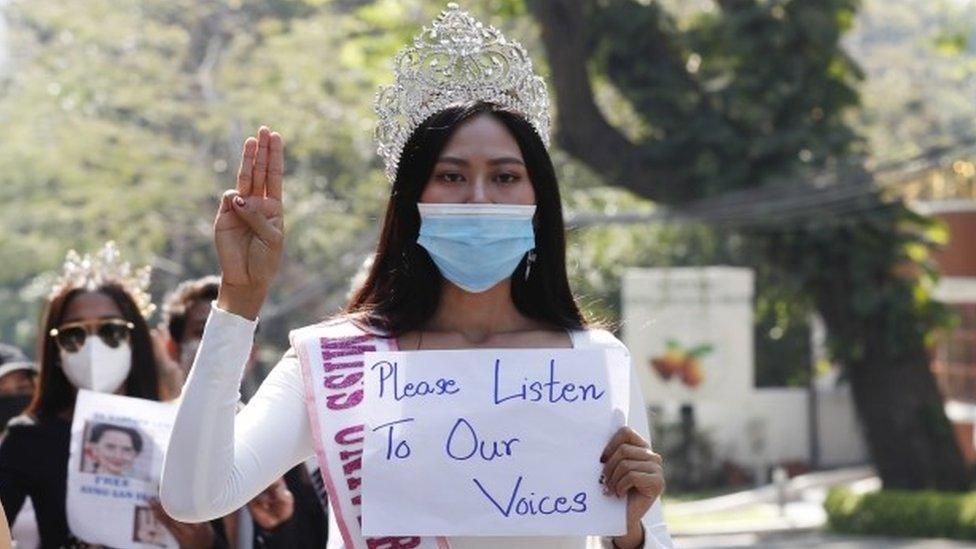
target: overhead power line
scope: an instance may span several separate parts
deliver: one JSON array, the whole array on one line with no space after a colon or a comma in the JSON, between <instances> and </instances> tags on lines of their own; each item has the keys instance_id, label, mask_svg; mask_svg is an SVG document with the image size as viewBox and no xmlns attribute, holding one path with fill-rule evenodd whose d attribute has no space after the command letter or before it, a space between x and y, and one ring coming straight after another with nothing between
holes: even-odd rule
<instances>
[{"instance_id":1,"label":"overhead power line","mask_svg":"<svg viewBox=\"0 0 976 549\"><path fill-rule=\"evenodd\" d=\"M952 144L933 147L912 158L879 166L873 171L840 180L830 172L820 174L798 183L771 183L758 187L731 192L697 201L678 208L658 208L650 212L626 212L614 214L584 213L567 216L567 227L578 228L611 224L641 224L667 222L699 222L722 226L736 226L787 225L832 216L838 216L883 207L874 196L880 193L902 187L917 180L918 176L948 163L947 156L957 157L976 148L976 136L970 136Z\"/></svg>"}]
</instances>

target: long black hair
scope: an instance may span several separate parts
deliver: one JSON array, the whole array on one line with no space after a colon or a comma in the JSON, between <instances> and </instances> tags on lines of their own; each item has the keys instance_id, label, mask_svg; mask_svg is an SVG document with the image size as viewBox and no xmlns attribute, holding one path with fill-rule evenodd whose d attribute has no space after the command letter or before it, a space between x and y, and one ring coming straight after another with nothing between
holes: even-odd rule
<instances>
[{"instance_id":1,"label":"long black hair","mask_svg":"<svg viewBox=\"0 0 976 549\"><path fill-rule=\"evenodd\" d=\"M475 102L445 109L431 116L414 131L404 147L386 211L379 243L367 277L348 302L344 313L360 318L367 324L394 336L422 327L435 314L444 280L425 249L417 244L420 222L417 205L442 150L453 133L464 122L484 113L493 116L506 126L518 143L534 190L537 206L534 221L536 257L527 280L524 276L527 258L523 259L512 275L511 291L514 304L522 314L555 327L569 329L582 328L586 323L571 292L566 272L564 224L557 179L551 160L542 141L531 125L519 114L486 102Z\"/></svg>"},{"instance_id":2,"label":"long black hair","mask_svg":"<svg viewBox=\"0 0 976 549\"><path fill-rule=\"evenodd\" d=\"M74 298L88 290L80 289L67 289L49 300L46 305L41 325L42 329L38 335L38 354L40 367L39 384L26 413L38 418L50 418L73 408L77 390L66 377L61 367L61 357L55 338L49 335L50 330L60 326L68 306ZM129 341L132 354L131 368L123 386L125 395L152 400L160 400L160 390L158 378L159 369L153 350L148 326L134 300L120 285L104 284L93 290L110 298L119 307L123 319L133 324Z\"/></svg>"}]
</instances>

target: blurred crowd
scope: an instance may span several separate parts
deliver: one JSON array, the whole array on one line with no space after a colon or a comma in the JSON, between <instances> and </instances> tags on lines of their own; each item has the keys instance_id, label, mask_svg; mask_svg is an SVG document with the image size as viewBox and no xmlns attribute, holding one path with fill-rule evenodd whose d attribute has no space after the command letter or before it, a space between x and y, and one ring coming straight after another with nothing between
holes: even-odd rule
<instances>
[{"instance_id":1,"label":"blurred crowd","mask_svg":"<svg viewBox=\"0 0 976 549\"><path fill-rule=\"evenodd\" d=\"M219 277L211 276L182 282L164 298L160 324L149 326L144 288L135 277L127 276L129 269L92 261L70 281L66 271L45 302L36 342L36 362L15 346L0 344L0 498L11 529L15 547L91 547L71 534L65 509L72 413L78 388L159 401L176 400L190 371L219 285ZM170 518L156 500L149 502L153 515L146 519L167 530L181 547L199 548L324 547L327 535L326 502L320 474L314 461L294 467L238 511L208 523L186 524ZM257 349L252 348L247 372L252 371ZM88 441L94 445L107 435L100 432L89 435L101 439ZM128 445L125 431L113 434ZM109 253L108 262L122 261Z\"/></svg>"}]
</instances>

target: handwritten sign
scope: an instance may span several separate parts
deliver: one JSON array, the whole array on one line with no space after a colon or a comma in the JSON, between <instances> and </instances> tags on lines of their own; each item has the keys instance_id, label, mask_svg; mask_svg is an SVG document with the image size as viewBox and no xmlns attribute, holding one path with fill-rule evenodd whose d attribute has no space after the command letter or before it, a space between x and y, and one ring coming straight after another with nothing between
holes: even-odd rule
<instances>
[{"instance_id":1,"label":"handwritten sign","mask_svg":"<svg viewBox=\"0 0 976 549\"><path fill-rule=\"evenodd\" d=\"M601 492L599 455L615 431L625 424L629 401L629 358L623 350L481 350L366 353L364 363L365 447L363 459L363 531L366 536L401 535L610 535L625 533L625 501Z\"/></svg>"},{"instance_id":2,"label":"handwritten sign","mask_svg":"<svg viewBox=\"0 0 976 549\"><path fill-rule=\"evenodd\" d=\"M157 497L163 457L176 413L176 405L116 395L79 390L72 422L66 501L67 518L71 532L86 542L120 548L177 547L175 539L153 515L147 501Z\"/></svg>"}]
</instances>

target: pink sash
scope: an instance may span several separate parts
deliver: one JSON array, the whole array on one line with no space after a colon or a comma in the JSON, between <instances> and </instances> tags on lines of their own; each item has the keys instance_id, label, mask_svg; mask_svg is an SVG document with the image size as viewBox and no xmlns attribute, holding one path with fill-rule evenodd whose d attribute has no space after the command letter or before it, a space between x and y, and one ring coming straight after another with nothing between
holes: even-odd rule
<instances>
[{"instance_id":1,"label":"pink sash","mask_svg":"<svg viewBox=\"0 0 976 549\"><path fill-rule=\"evenodd\" d=\"M400 537L364 538L361 531L361 497L360 493L364 429L361 411L363 396L363 352L396 350L396 340L370 335L346 319L297 329L290 334L291 345L297 354L300 362L316 455L329 497L330 506L347 549L448 549L449 545L445 538Z\"/></svg>"}]
</instances>

